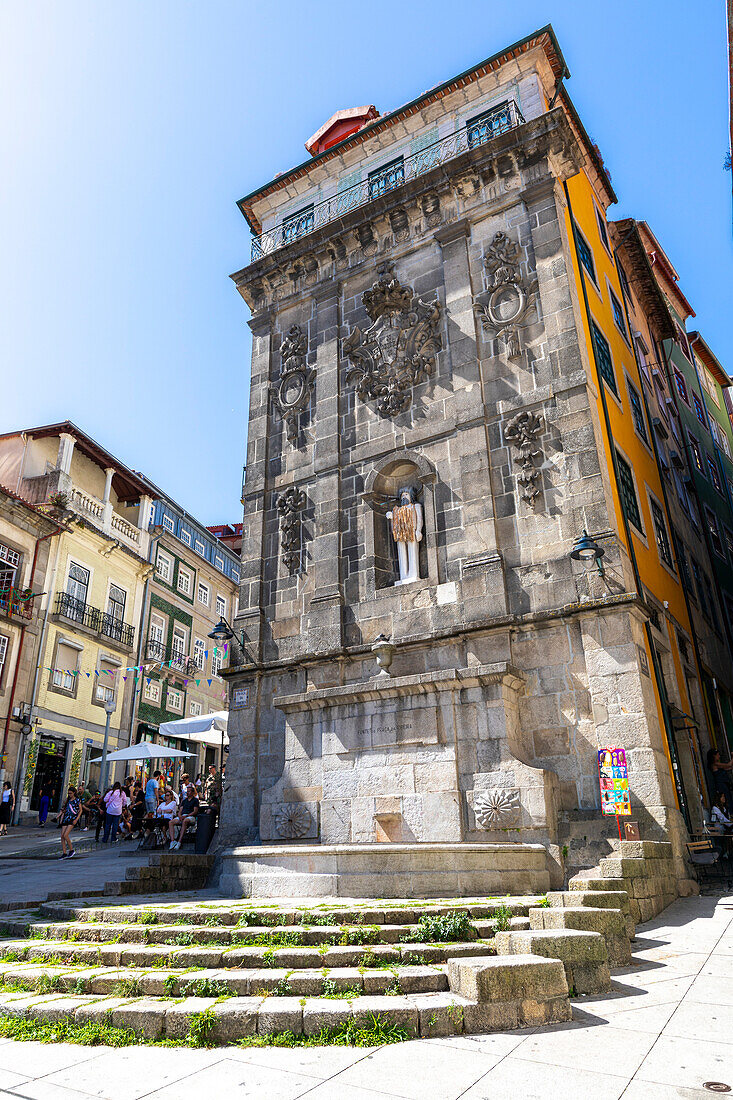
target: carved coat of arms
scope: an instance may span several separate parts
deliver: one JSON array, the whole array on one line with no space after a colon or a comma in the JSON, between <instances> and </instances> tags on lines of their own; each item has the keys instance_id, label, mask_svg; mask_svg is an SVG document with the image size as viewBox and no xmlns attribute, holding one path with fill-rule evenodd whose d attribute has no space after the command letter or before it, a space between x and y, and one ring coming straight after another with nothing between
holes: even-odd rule
<instances>
[{"instance_id":1,"label":"carved coat of arms","mask_svg":"<svg viewBox=\"0 0 733 1100\"><path fill-rule=\"evenodd\" d=\"M380 268L378 281L364 293L362 301L372 324L364 333L356 326L343 343L343 349L352 364L346 380L356 379L356 392L362 401L374 401L381 416L392 417L406 410L411 404L413 387L432 373L437 352L441 349L439 325L441 307L438 301L426 303L415 297L412 288L401 284L391 272L391 264Z\"/></svg>"},{"instance_id":2,"label":"carved coat of arms","mask_svg":"<svg viewBox=\"0 0 733 1100\"><path fill-rule=\"evenodd\" d=\"M295 444L297 440L299 415L309 405L316 372L305 363L308 347L307 338L299 326L293 325L283 340L280 351L282 368L279 380L270 386L276 408L285 422L287 437L290 442Z\"/></svg>"},{"instance_id":3,"label":"carved coat of arms","mask_svg":"<svg viewBox=\"0 0 733 1100\"><path fill-rule=\"evenodd\" d=\"M484 262L488 283L488 290L477 298L476 310L485 330L503 340L508 359L518 358L522 352L521 330L526 321L526 316L535 296L536 280L529 281L521 277L519 246L506 234L498 231L494 237Z\"/></svg>"}]
</instances>

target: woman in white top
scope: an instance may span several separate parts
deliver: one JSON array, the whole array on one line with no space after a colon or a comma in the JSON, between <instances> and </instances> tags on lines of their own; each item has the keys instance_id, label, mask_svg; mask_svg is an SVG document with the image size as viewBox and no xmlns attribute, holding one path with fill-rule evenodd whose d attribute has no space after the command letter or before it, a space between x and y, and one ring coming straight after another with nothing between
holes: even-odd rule
<instances>
[{"instance_id":1,"label":"woman in white top","mask_svg":"<svg viewBox=\"0 0 733 1100\"><path fill-rule=\"evenodd\" d=\"M170 788L166 788L163 798L157 808L156 818L168 821L172 820L176 816L177 808L177 804L174 793Z\"/></svg>"},{"instance_id":2,"label":"woman in white top","mask_svg":"<svg viewBox=\"0 0 733 1100\"><path fill-rule=\"evenodd\" d=\"M728 815L725 794L721 792L715 800L711 812L711 824L717 831L724 832L729 832L733 826L733 821Z\"/></svg>"}]
</instances>

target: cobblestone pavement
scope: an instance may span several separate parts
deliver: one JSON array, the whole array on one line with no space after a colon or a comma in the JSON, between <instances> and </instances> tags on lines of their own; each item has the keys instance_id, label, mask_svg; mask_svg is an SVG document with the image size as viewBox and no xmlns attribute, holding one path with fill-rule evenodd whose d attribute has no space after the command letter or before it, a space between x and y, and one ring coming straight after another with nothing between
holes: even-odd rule
<instances>
[{"instance_id":1,"label":"cobblestone pavement","mask_svg":"<svg viewBox=\"0 0 733 1100\"><path fill-rule=\"evenodd\" d=\"M136 1047L117 1050L0 1041L0 1097L51 1100L97 1097L106 1100L179 1100L196 1096L278 1100L479 1100L546 1100L554 1094L578 1100L601 1097L605 1100L663 1100L708 1097L704 1082L721 1081L733 1087L733 896L682 899L637 931L632 966L614 973L612 993L574 1001L574 1022L540 1029L404 1043L370 1050L348 1048L195 1050Z\"/></svg>"}]
</instances>

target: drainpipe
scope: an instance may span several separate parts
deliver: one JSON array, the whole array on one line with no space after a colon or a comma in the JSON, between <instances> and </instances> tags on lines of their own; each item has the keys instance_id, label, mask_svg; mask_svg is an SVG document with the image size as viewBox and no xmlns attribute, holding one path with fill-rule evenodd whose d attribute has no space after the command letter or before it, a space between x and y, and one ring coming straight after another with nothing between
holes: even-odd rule
<instances>
[{"instance_id":1,"label":"drainpipe","mask_svg":"<svg viewBox=\"0 0 733 1100\"><path fill-rule=\"evenodd\" d=\"M578 258L575 234L575 221L567 181L563 183L573 234L573 248L580 277L586 318L591 339L591 356L595 369L596 383L600 394L605 426L609 442L614 482L621 506L620 511L638 599L646 607L640 572L633 545L633 537L620 494L617 458L611 427L604 381L598 366L592 341L591 317L586 282L583 267ZM691 831L691 823L682 785L673 727L661 669L648 617L644 624L645 633L652 659L652 665L657 692L660 700L667 744L672 768L672 775L679 803L688 831Z\"/></svg>"}]
</instances>

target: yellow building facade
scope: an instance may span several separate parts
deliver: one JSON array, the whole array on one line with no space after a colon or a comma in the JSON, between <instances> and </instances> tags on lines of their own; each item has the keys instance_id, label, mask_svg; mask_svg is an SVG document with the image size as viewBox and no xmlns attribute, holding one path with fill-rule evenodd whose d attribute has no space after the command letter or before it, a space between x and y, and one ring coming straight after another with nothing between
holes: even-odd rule
<instances>
[{"instance_id":1,"label":"yellow building facade","mask_svg":"<svg viewBox=\"0 0 733 1100\"><path fill-rule=\"evenodd\" d=\"M44 785L53 788L52 809L59 805L69 784L99 784L101 766L94 762L102 750L109 711L109 752L129 743L132 695L144 583L151 568L147 562L150 503L145 484L72 424L68 423L0 437L0 483L17 485L24 496L55 515L63 527L50 553L43 594L39 599L40 632L36 665L30 688L24 737L19 747L16 780L20 813L35 812Z\"/></svg>"}]
</instances>

